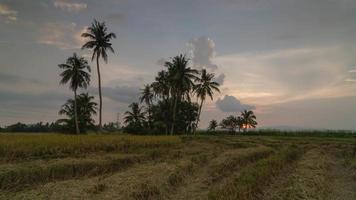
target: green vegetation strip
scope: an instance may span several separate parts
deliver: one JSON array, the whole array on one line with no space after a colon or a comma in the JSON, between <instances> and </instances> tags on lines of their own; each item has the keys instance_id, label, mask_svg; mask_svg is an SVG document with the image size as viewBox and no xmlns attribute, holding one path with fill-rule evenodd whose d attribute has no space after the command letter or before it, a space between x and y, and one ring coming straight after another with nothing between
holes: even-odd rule
<instances>
[{"instance_id":1,"label":"green vegetation strip","mask_svg":"<svg viewBox=\"0 0 356 200\"><path fill-rule=\"evenodd\" d=\"M227 183L221 187L211 190L209 195L209 199L256 199L257 195L261 193L262 189L271 179L273 177L281 173L286 166L287 165L295 161L300 157L301 153L302 152L293 146L290 146L284 150L265 159L259 161L247 168L243 168L240 172L238 176L232 179L232 181Z\"/></svg>"},{"instance_id":2,"label":"green vegetation strip","mask_svg":"<svg viewBox=\"0 0 356 200\"><path fill-rule=\"evenodd\" d=\"M70 156L72 157L93 152L130 152L144 148L149 148L165 146L169 146L180 143L181 141L180 137L170 136L129 136L107 135L76 135L46 134L31 135L19 134L13 135L0 135L0 162L14 161L49 158L60 158Z\"/></svg>"}]
</instances>

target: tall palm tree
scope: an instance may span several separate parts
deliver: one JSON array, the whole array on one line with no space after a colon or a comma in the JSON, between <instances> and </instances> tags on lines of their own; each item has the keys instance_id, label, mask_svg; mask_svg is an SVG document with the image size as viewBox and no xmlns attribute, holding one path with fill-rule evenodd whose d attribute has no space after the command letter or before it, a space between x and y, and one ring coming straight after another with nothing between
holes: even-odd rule
<instances>
[{"instance_id":1,"label":"tall palm tree","mask_svg":"<svg viewBox=\"0 0 356 200\"><path fill-rule=\"evenodd\" d=\"M245 133L247 129L253 127L251 128L255 128L257 124L256 120L256 116L254 115L253 111L249 110L251 111L243 110L245 111L241 112L241 116L243 124L243 129Z\"/></svg>"},{"instance_id":2,"label":"tall palm tree","mask_svg":"<svg viewBox=\"0 0 356 200\"><path fill-rule=\"evenodd\" d=\"M145 119L144 111L143 113L141 106L140 108L138 103L135 102L129 105L129 106L131 109L131 111L127 111L125 112L124 123L128 124L132 124L136 126L141 126L143 123Z\"/></svg>"},{"instance_id":3,"label":"tall palm tree","mask_svg":"<svg viewBox=\"0 0 356 200\"><path fill-rule=\"evenodd\" d=\"M107 63L108 59L107 50L110 50L113 54L114 52L114 48L113 50L111 40L115 38L117 38L116 37L115 33L108 33L108 31L105 22L98 22L98 21L94 19L94 21L91 25L91 26L87 28L87 32L83 33L82 37L90 39L82 46L82 49L91 49L93 50L92 57L92 62L95 58L96 59L98 78L99 100L99 129L103 128L102 127L102 102L101 83L101 79L99 63L99 58L101 57Z\"/></svg>"},{"instance_id":4,"label":"tall palm tree","mask_svg":"<svg viewBox=\"0 0 356 200\"><path fill-rule=\"evenodd\" d=\"M151 106L154 96L151 86L148 83L142 90L141 88L141 92L140 103L145 102L146 106L147 104L148 118L148 122L150 129L151 127Z\"/></svg>"},{"instance_id":5,"label":"tall palm tree","mask_svg":"<svg viewBox=\"0 0 356 200\"><path fill-rule=\"evenodd\" d=\"M189 94L191 90L192 90L194 86L194 82L193 82L197 77L198 71L189 67L188 66L188 60L185 56L181 54L182 55L176 56L170 61L166 61L165 65L168 69L169 76L169 80L171 84L171 91L174 103L173 104L173 109L172 124L170 133L172 134L174 133L174 129L176 117L177 105L181 100L184 97L189 100L190 100Z\"/></svg>"},{"instance_id":6,"label":"tall palm tree","mask_svg":"<svg viewBox=\"0 0 356 200\"><path fill-rule=\"evenodd\" d=\"M211 131L215 131L218 126L218 122L215 120L211 120L209 123L208 130Z\"/></svg>"},{"instance_id":7,"label":"tall palm tree","mask_svg":"<svg viewBox=\"0 0 356 200\"><path fill-rule=\"evenodd\" d=\"M80 88L87 88L90 82L90 66L89 66L87 61L82 57L78 57L76 53L74 53L73 56L68 58L65 64L59 64L58 67L64 70L60 75L62 77L60 81L60 84L65 84L69 82L69 87L74 93L74 107L75 121L76 133L78 134L80 133L79 126L77 108L77 89Z\"/></svg>"},{"instance_id":8,"label":"tall palm tree","mask_svg":"<svg viewBox=\"0 0 356 200\"><path fill-rule=\"evenodd\" d=\"M219 83L213 81L214 77L214 74L210 73L207 73L207 72L204 68L201 72L201 77L196 79L197 83L194 87L195 94L196 94L198 99L200 99L200 105L199 109L198 116L194 130L194 134L198 126L200 119L201 112L203 104L207 96L210 97L211 100L213 100L213 95L214 91L220 92L219 88Z\"/></svg>"}]
</instances>

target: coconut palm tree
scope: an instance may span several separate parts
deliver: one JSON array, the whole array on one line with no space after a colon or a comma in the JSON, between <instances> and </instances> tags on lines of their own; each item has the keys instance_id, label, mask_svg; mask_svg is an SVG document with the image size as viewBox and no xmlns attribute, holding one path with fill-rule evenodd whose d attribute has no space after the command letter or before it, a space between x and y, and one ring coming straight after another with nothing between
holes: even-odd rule
<instances>
[{"instance_id":1,"label":"coconut palm tree","mask_svg":"<svg viewBox=\"0 0 356 200\"><path fill-rule=\"evenodd\" d=\"M145 114L146 113L142 112L142 108L140 107L138 103L135 102L129 105L129 106L131 109L131 111L127 111L125 112L124 123L126 124L130 124L136 126L141 127L143 123L145 120Z\"/></svg>"},{"instance_id":2,"label":"coconut palm tree","mask_svg":"<svg viewBox=\"0 0 356 200\"><path fill-rule=\"evenodd\" d=\"M201 77L196 79L197 84L194 87L194 91L197 97L201 101L200 104L197 121L194 130L194 134L198 126L200 119L201 112L203 104L207 96L210 97L211 100L213 100L213 97L214 91L220 92L219 87L219 83L213 81L214 77L214 74L210 73L207 73L207 72L204 68L201 72Z\"/></svg>"},{"instance_id":3,"label":"coconut palm tree","mask_svg":"<svg viewBox=\"0 0 356 200\"><path fill-rule=\"evenodd\" d=\"M113 50L111 40L115 38L117 38L116 37L115 33L108 33L108 31L105 22L100 22L94 19L94 21L91 26L87 28L87 32L83 33L81 36L85 38L89 39L82 47L82 49L92 49L93 53L92 54L92 62L95 58L96 59L98 78L99 100L99 129L103 128L102 127L102 100L101 83L101 79L99 63L99 59L100 57L107 63L108 59L107 50L110 50L113 54L114 52L114 48Z\"/></svg>"},{"instance_id":4,"label":"coconut palm tree","mask_svg":"<svg viewBox=\"0 0 356 200\"><path fill-rule=\"evenodd\" d=\"M86 93L81 93L83 94L78 95L76 99L77 103L77 112L78 118L81 120L78 120L80 125L81 129L84 130L89 126L94 126L94 120L92 119L92 115L96 115L97 107L97 103L93 102L94 97L90 96ZM62 106L59 112L59 115L65 115L69 118L67 119L60 119L56 122L61 123L65 123L67 126L72 127L75 116L75 100L73 99L68 99L66 103Z\"/></svg>"},{"instance_id":5,"label":"coconut palm tree","mask_svg":"<svg viewBox=\"0 0 356 200\"><path fill-rule=\"evenodd\" d=\"M243 127L244 133L249 128L255 128L257 124L256 120L256 116L254 115L253 111L249 110L251 111L243 110L245 111L241 112L241 115Z\"/></svg>"},{"instance_id":6,"label":"coconut palm tree","mask_svg":"<svg viewBox=\"0 0 356 200\"><path fill-rule=\"evenodd\" d=\"M171 90L173 101L173 105L172 124L170 132L172 134L174 133L174 129L176 117L177 107L178 103L184 98L190 101L190 97L189 95L192 90L194 86L194 82L193 82L197 77L198 71L189 67L188 66L188 60L185 56L181 54L182 55L176 56L170 61L166 61L165 65L168 69L168 78L171 85Z\"/></svg>"},{"instance_id":7,"label":"coconut palm tree","mask_svg":"<svg viewBox=\"0 0 356 200\"><path fill-rule=\"evenodd\" d=\"M238 132L241 132L241 130L244 126L244 122L242 117L241 116L237 116L236 119L237 126L238 130Z\"/></svg>"},{"instance_id":8,"label":"coconut palm tree","mask_svg":"<svg viewBox=\"0 0 356 200\"><path fill-rule=\"evenodd\" d=\"M168 77L168 72L167 72L163 70L159 72L157 77L156 77L154 82L151 85L153 92L155 96L161 98L165 100L168 100L170 96L170 83Z\"/></svg>"},{"instance_id":9,"label":"coconut palm tree","mask_svg":"<svg viewBox=\"0 0 356 200\"><path fill-rule=\"evenodd\" d=\"M215 120L211 120L209 123L209 125L208 130L211 131L215 131L218 126L218 122Z\"/></svg>"},{"instance_id":10,"label":"coconut palm tree","mask_svg":"<svg viewBox=\"0 0 356 200\"><path fill-rule=\"evenodd\" d=\"M78 57L76 53L74 53L73 56L68 58L65 64L59 64L58 67L64 70L60 75L61 77L60 84L65 84L69 82L69 87L74 93L74 109L75 121L76 133L79 134L80 132L78 119L77 106L77 89L80 88L87 88L90 82L90 66L89 66L87 61L82 57Z\"/></svg>"},{"instance_id":11,"label":"coconut palm tree","mask_svg":"<svg viewBox=\"0 0 356 200\"><path fill-rule=\"evenodd\" d=\"M148 83L142 90L141 88L141 92L140 103L145 102L146 106L147 106L148 120L148 124L151 129L151 106L154 96L151 86Z\"/></svg>"}]
</instances>

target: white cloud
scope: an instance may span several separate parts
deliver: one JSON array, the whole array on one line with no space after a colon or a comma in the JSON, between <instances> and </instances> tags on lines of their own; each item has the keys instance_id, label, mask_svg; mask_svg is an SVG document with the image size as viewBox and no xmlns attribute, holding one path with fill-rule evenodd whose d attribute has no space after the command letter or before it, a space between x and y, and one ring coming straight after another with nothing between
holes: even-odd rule
<instances>
[{"instance_id":1,"label":"white cloud","mask_svg":"<svg viewBox=\"0 0 356 200\"><path fill-rule=\"evenodd\" d=\"M221 99L219 98L216 103L217 108L224 112L240 112L244 110L250 110L255 109L255 107L251 105L243 104L235 97L233 96L225 95L223 99Z\"/></svg>"},{"instance_id":2,"label":"white cloud","mask_svg":"<svg viewBox=\"0 0 356 200\"><path fill-rule=\"evenodd\" d=\"M191 49L192 58L193 64L196 68L207 68L211 70L215 70L219 67L213 63L212 60L215 56L216 52L215 51L215 44L213 40L207 37L201 36L202 37L195 38L189 41L188 45Z\"/></svg>"},{"instance_id":3,"label":"white cloud","mask_svg":"<svg viewBox=\"0 0 356 200\"><path fill-rule=\"evenodd\" d=\"M11 8L6 5L2 4L0 4L0 16L4 17L7 23L14 21L18 20L17 19L17 15L19 13L15 10L12 10Z\"/></svg>"},{"instance_id":4,"label":"white cloud","mask_svg":"<svg viewBox=\"0 0 356 200\"><path fill-rule=\"evenodd\" d=\"M79 27L74 23L69 24L53 23L46 23L40 30L40 35L38 41L39 43L49 45L53 45L59 47L57 48L65 49L69 49L80 48L83 44L85 40L81 37L81 33L85 32L86 27Z\"/></svg>"},{"instance_id":5,"label":"white cloud","mask_svg":"<svg viewBox=\"0 0 356 200\"><path fill-rule=\"evenodd\" d=\"M72 12L78 12L83 10L87 8L87 4L85 3L74 2L70 0L55 0L54 3L54 5L55 7L65 11Z\"/></svg>"}]
</instances>

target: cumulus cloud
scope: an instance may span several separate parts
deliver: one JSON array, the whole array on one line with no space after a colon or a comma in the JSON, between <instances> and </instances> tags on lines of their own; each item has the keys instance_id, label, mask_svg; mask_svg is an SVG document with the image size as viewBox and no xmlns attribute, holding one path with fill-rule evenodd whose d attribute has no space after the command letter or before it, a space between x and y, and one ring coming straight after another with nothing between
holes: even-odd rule
<instances>
[{"instance_id":1,"label":"cumulus cloud","mask_svg":"<svg viewBox=\"0 0 356 200\"><path fill-rule=\"evenodd\" d=\"M131 86L118 86L116 87L102 87L102 95L105 97L118 102L125 103L131 103L138 100L140 89L139 87ZM92 87L88 89L90 90L89 91L94 94L98 94L98 89L93 87Z\"/></svg>"},{"instance_id":2,"label":"cumulus cloud","mask_svg":"<svg viewBox=\"0 0 356 200\"><path fill-rule=\"evenodd\" d=\"M86 27L79 27L74 23L69 24L55 23L46 23L40 30L40 35L38 41L39 43L49 45L53 45L59 47L57 48L65 49L69 49L80 48L83 43L84 43L85 39L81 37L81 33L83 33L86 29Z\"/></svg>"},{"instance_id":3,"label":"cumulus cloud","mask_svg":"<svg viewBox=\"0 0 356 200\"><path fill-rule=\"evenodd\" d=\"M8 6L4 4L1 4L0 2L0 16L5 18L5 19L7 23L12 21L16 21L17 20L17 16L18 12L17 11L12 9Z\"/></svg>"},{"instance_id":4,"label":"cumulus cloud","mask_svg":"<svg viewBox=\"0 0 356 200\"><path fill-rule=\"evenodd\" d=\"M193 64L196 68L207 68L211 70L215 70L218 69L218 66L212 62L212 60L215 56L215 44L213 40L207 37L203 36L189 40L188 45L191 49L192 58Z\"/></svg>"},{"instance_id":5,"label":"cumulus cloud","mask_svg":"<svg viewBox=\"0 0 356 200\"><path fill-rule=\"evenodd\" d=\"M87 8L87 4L85 3L74 2L70 0L55 0L53 3L55 7L65 11L72 12L78 12L83 10Z\"/></svg>"},{"instance_id":6,"label":"cumulus cloud","mask_svg":"<svg viewBox=\"0 0 356 200\"><path fill-rule=\"evenodd\" d=\"M221 99L219 98L216 103L217 106L221 111L226 112L240 112L244 110L251 110L255 109L255 107L251 105L246 104L242 104L237 98L233 96L225 95L223 99Z\"/></svg>"}]
</instances>

